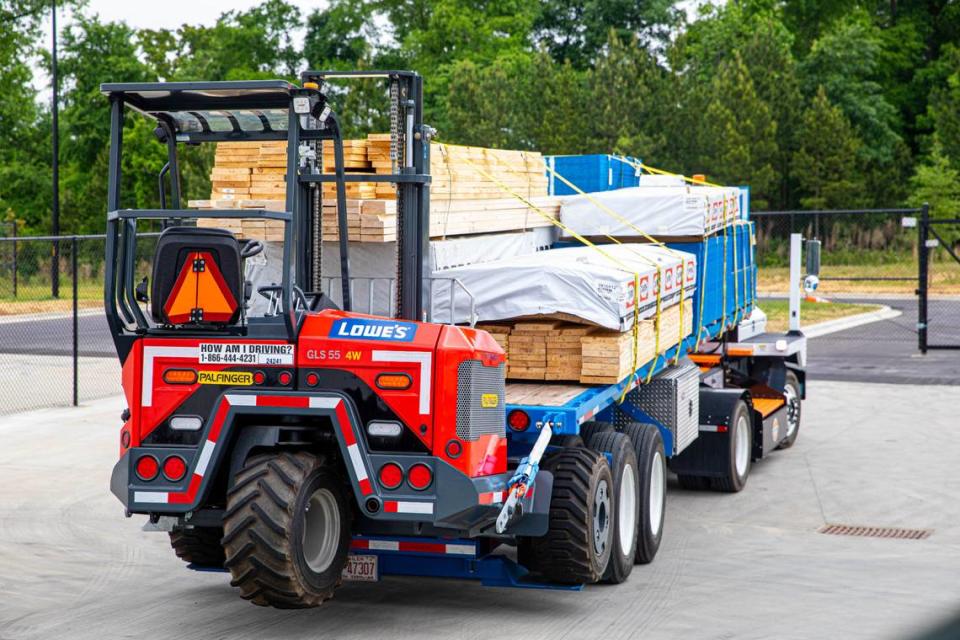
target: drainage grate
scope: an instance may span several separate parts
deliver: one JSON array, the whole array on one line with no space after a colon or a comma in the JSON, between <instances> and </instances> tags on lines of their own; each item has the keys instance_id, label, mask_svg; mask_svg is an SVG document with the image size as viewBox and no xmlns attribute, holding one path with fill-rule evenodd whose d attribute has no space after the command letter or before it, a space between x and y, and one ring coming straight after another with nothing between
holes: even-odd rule
<instances>
[{"instance_id":1,"label":"drainage grate","mask_svg":"<svg viewBox=\"0 0 960 640\"><path fill-rule=\"evenodd\" d=\"M918 540L928 538L934 531L927 529L912 529L892 527L873 527L830 524L819 528L818 533L847 536Z\"/></svg>"}]
</instances>

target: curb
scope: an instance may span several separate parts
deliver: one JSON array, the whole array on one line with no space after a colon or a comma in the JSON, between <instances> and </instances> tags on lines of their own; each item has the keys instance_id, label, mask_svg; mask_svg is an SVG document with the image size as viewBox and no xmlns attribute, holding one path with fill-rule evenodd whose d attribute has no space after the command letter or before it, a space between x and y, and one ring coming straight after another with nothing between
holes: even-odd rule
<instances>
[{"instance_id":1,"label":"curb","mask_svg":"<svg viewBox=\"0 0 960 640\"><path fill-rule=\"evenodd\" d=\"M801 325L801 330L807 338L813 338L838 332L864 325L894 318L902 315L902 311L885 306L877 310L827 321L805 327Z\"/></svg>"},{"instance_id":2,"label":"curb","mask_svg":"<svg viewBox=\"0 0 960 640\"><path fill-rule=\"evenodd\" d=\"M72 318L73 314L72 311L61 312L56 312L35 313L27 314L16 314L0 315L0 325L24 322L38 321L56 319L63 319ZM97 315L106 315L102 308L89 308L87 309L78 310L77 317L83 317Z\"/></svg>"}]
</instances>

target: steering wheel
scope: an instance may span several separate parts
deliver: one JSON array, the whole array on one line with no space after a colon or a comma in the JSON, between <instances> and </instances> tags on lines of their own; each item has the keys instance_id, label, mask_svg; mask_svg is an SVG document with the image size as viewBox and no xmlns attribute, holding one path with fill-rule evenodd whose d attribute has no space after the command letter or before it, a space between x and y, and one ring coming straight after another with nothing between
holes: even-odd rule
<instances>
[{"instance_id":1,"label":"steering wheel","mask_svg":"<svg viewBox=\"0 0 960 640\"><path fill-rule=\"evenodd\" d=\"M247 239L241 248L240 253L241 258L245 259L250 258L259 254L263 251L264 245L262 241L251 239Z\"/></svg>"}]
</instances>

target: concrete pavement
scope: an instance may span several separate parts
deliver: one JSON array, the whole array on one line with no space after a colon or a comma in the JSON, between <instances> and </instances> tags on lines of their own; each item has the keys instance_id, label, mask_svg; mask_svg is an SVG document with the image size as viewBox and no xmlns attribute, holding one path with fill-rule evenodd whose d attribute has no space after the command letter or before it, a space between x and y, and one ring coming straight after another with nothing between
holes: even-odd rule
<instances>
[{"instance_id":1,"label":"concrete pavement","mask_svg":"<svg viewBox=\"0 0 960 640\"><path fill-rule=\"evenodd\" d=\"M535 638L903 638L960 609L960 473L960 440L954 435L960 387L856 384L813 380L804 410L804 425L796 447L757 464L744 492L734 495L687 492L670 485L664 543L654 564L636 568L628 583L618 586L592 586L579 593L484 588L466 581L388 578L377 584L346 584L320 609L290 612L258 608L240 599L225 574L189 572L174 556L164 535L140 532L143 517L127 519L108 489L109 473L117 454L120 398L101 400L81 409L44 410L0 420L0 639L145 637L210 638ZM823 523L931 528L932 537L917 541L838 537L816 533Z\"/></svg>"}]
</instances>

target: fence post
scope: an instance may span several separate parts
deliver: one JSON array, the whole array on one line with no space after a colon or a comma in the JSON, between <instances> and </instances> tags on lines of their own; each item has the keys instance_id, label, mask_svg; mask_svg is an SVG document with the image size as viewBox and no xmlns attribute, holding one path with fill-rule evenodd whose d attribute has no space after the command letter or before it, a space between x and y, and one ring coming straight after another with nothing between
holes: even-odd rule
<instances>
[{"instance_id":1,"label":"fence post","mask_svg":"<svg viewBox=\"0 0 960 640\"><path fill-rule=\"evenodd\" d=\"M73 279L72 286L73 314L72 323L73 333L72 337L73 357L73 406L78 406L78 377L79 373L78 366L78 256L78 237L75 235L71 237L71 255L72 275Z\"/></svg>"},{"instance_id":2,"label":"fence post","mask_svg":"<svg viewBox=\"0 0 960 640\"><path fill-rule=\"evenodd\" d=\"M929 249L927 245L929 230L929 204L923 203L921 210L921 215L919 227L918 258L919 271L918 276L918 314L917 329L920 354L927 354L928 293Z\"/></svg>"},{"instance_id":3,"label":"fence post","mask_svg":"<svg viewBox=\"0 0 960 640\"><path fill-rule=\"evenodd\" d=\"M12 223L13 251L12 257L13 263L12 284L13 292L13 297L17 299L18 291L18 269L17 260L18 256L17 251L18 251L17 232L17 221L14 219Z\"/></svg>"}]
</instances>

